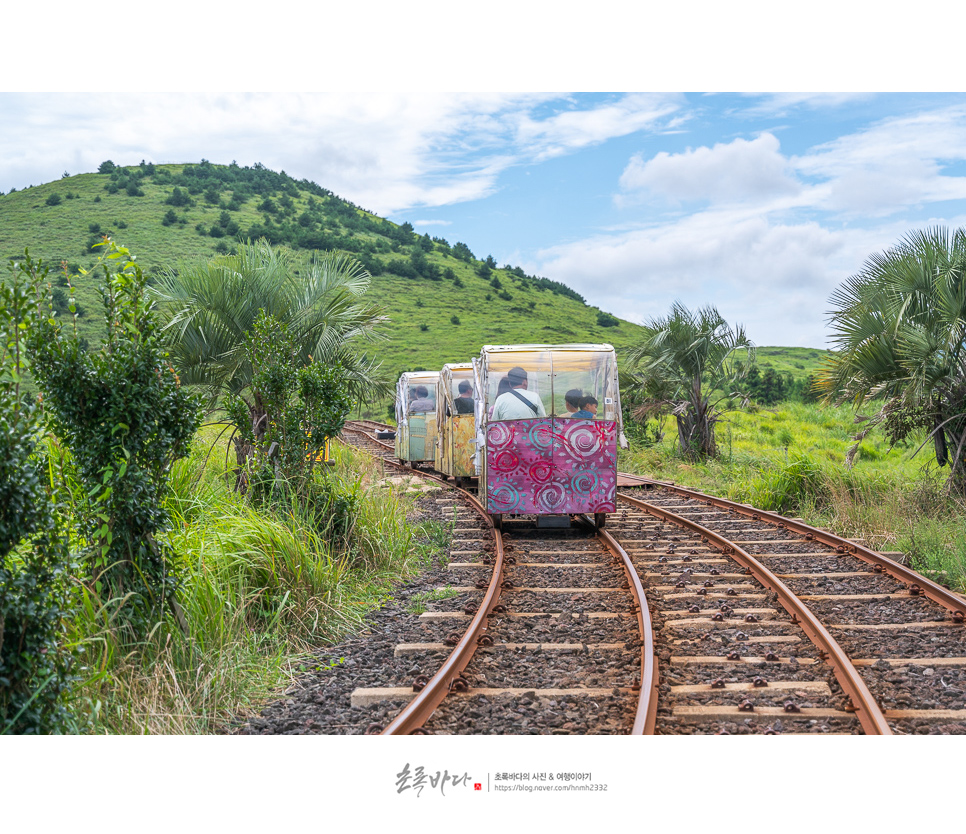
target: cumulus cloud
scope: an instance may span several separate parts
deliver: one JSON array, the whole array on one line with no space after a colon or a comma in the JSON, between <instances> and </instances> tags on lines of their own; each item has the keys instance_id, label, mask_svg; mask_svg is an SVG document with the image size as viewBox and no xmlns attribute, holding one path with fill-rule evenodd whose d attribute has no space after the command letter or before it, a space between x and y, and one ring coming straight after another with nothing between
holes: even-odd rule
<instances>
[{"instance_id":1,"label":"cumulus cloud","mask_svg":"<svg viewBox=\"0 0 966 834\"><path fill-rule=\"evenodd\" d=\"M58 179L68 159L77 171L92 171L108 157L118 164L135 164L142 159L157 162L191 162L206 158L214 162L261 163L299 178L311 179L366 208L390 216L418 206L442 206L485 198L497 189L500 175L509 167L563 154L638 130L680 106L674 96L629 95L604 103L531 93L402 94L316 93L263 93L0 94L0 158L4 158L0 190Z\"/></svg>"},{"instance_id":2,"label":"cumulus cloud","mask_svg":"<svg viewBox=\"0 0 966 834\"><path fill-rule=\"evenodd\" d=\"M947 166L966 161L966 107L955 106L881 120L867 128L819 145L791 161L799 174L828 184L818 208L845 213L884 214L899 212L909 207L933 202L966 198L966 177L954 176L944 172Z\"/></svg>"},{"instance_id":3,"label":"cumulus cloud","mask_svg":"<svg viewBox=\"0 0 966 834\"><path fill-rule=\"evenodd\" d=\"M536 269L574 287L592 303L622 315L639 319L665 314L673 300L680 299L692 308L714 303L730 322L745 324L752 339L761 344L807 344L815 346L823 344L825 303L830 291L849 274L841 262L846 250L851 250L850 233L831 231L813 222L797 224L773 224L760 217L737 217L731 212L708 212L685 219L616 236L601 236L539 252Z\"/></svg>"},{"instance_id":4,"label":"cumulus cloud","mask_svg":"<svg viewBox=\"0 0 966 834\"><path fill-rule=\"evenodd\" d=\"M676 204L691 201L736 202L769 198L797 193L801 187L790 174L788 161L781 153L778 139L769 132L752 140L736 139L730 143L692 149L679 154L659 153L646 161L641 153L634 156L620 177L619 184L624 193L644 191L659 195Z\"/></svg>"}]
</instances>

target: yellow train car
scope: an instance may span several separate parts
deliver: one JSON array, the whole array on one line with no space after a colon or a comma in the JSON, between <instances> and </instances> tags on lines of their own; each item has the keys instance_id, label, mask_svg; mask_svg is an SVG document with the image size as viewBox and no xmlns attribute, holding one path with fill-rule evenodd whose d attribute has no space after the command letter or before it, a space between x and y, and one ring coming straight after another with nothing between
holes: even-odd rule
<instances>
[{"instance_id":1,"label":"yellow train car","mask_svg":"<svg viewBox=\"0 0 966 834\"><path fill-rule=\"evenodd\" d=\"M420 371L403 373L397 383L395 408L397 425L395 441L395 453L401 463L408 463L412 466L419 463L434 463L437 437L437 383L439 372Z\"/></svg>"},{"instance_id":2,"label":"yellow train car","mask_svg":"<svg viewBox=\"0 0 966 834\"><path fill-rule=\"evenodd\" d=\"M473 366L471 362L444 365L437 380L437 429L438 433L434 467L445 476L453 477L461 487L463 480L479 475L474 459L476 452L476 401Z\"/></svg>"}]
</instances>

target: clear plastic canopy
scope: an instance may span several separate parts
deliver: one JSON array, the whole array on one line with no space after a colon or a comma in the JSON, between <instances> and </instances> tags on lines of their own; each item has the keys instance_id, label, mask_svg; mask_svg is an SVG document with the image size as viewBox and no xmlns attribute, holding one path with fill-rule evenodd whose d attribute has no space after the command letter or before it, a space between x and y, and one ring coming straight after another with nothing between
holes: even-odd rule
<instances>
[{"instance_id":1,"label":"clear plastic canopy","mask_svg":"<svg viewBox=\"0 0 966 834\"><path fill-rule=\"evenodd\" d=\"M427 413L435 415L437 408L437 381L440 372L420 371L403 373L397 383L395 408L397 424L403 424L411 413ZM418 401L422 401L422 406L414 411L411 406ZM425 407L425 400L430 400L431 407Z\"/></svg>"},{"instance_id":2,"label":"clear plastic canopy","mask_svg":"<svg viewBox=\"0 0 966 834\"><path fill-rule=\"evenodd\" d=\"M493 408L499 396L508 389L514 368L525 371L527 392L538 395L547 417L571 417L577 409L576 403L589 398L596 401L596 419L616 421L622 427L616 355L613 347L607 344L484 346L476 363L479 382L483 391L480 417L493 419ZM571 404L568 408L568 393Z\"/></svg>"}]
</instances>

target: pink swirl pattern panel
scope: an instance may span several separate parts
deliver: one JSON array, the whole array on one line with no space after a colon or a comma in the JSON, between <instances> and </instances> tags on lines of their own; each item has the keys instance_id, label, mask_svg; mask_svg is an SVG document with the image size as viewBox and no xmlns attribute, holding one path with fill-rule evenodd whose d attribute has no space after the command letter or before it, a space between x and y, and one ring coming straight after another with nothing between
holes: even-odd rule
<instances>
[{"instance_id":1,"label":"pink swirl pattern panel","mask_svg":"<svg viewBox=\"0 0 966 834\"><path fill-rule=\"evenodd\" d=\"M569 418L548 418L497 423L489 425L487 435L487 508L489 512L551 514L598 512L613 512L616 507L616 423L609 421L585 420Z\"/></svg>"},{"instance_id":2,"label":"pink swirl pattern panel","mask_svg":"<svg viewBox=\"0 0 966 834\"><path fill-rule=\"evenodd\" d=\"M617 456L617 422L609 421L568 418L558 418L555 422L554 468L558 478L564 486L568 499L562 512L569 513L596 512L614 512L616 508Z\"/></svg>"}]
</instances>

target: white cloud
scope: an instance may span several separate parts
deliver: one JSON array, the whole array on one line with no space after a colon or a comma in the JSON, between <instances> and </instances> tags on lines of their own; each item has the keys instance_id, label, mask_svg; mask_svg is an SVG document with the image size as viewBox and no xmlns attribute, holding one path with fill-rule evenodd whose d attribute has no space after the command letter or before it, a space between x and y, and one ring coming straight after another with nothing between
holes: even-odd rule
<instances>
[{"instance_id":1,"label":"white cloud","mask_svg":"<svg viewBox=\"0 0 966 834\"><path fill-rule=\"evenodd\" d=\"M783 195L794 195L801 187L789 174L788 161L780 152L778 139L768 132L752 140L736 139L730 143L692 149L679 154L659 153L647 161L639 154L633 157L621 176L619 183L624 192L645 191L662 196L673 203L701 200L724 203L763 199Z\"/></svg>"},{"instance_id":2,"label":"white cloud","mask_svg":"<svg viewBox=\"0 0 966 834\"><path fill-rule=\"evenodd\" d=\"M566 102L567 110L544 117L534 108L561 96L529 93L429 94L268 93L102 94L0 94L0 156L5 163L0 173L0 191L59 178L68 160L74 172L92 171L108 157L118 164L135 164L142 159L156 162L237 161L242 165L261 164L319 183L351 201L383 215L397 214L417 206L440 206L480 199L495 192L500 174L510 166L566 153L640 129L680 106L666 96L629 95L608 104Z\"/></svg>"},{"instance_id":3,"label":"white cloud","mask_svg":"<svg viewBox=\"0 0 966 834\"><path fill-rule=\"evenodd\" d=\"M655 127L662 120L678 112L683 107L683 97L677 94L628 94L615 101L584 109L568 109L546 118L535 118L525 111L516 120L516 142L538 161L566 153L616 137Z\"/></svg>"},{"instance_id":4,"label":"white cloud","mask_svg":"<svg viewBox=\"0 0 966 834\"><path fill-rule=\"evenodd\" d=\"M966 177L943 174L944 165L966 161L966 107L956 106L882 120L867 128L814 147L808 152L790 161L800 175L824 181L828 186L823 192L824 198L816 207L845 213L884 214L900 212L909 207L933 202L966 198Z\"/></svg>"},{"instance_id":5,"label":"white cloud","mask_svg":"<svg viewBox=\"0 0 966 834\"><path fill-rule=\"evenodd\" d=\"M813 110L837 108L858 102L867 101L874 97L873 93L851 92L789 92L771 93L760 92L743 94L760 100L745 111L749 115L768 115L773 116L784 115L795 109L802 108Z\"/></svg>"},{"instance_id":6,"label":"white cloud","mask_svg":"<svg viewBox=\"0 0 966 834\"><path fill-rule=\"evenodd\" d=\"M760 344L821 346L825 342L824 324L828 295L843 279L856 270L871 251L868 232L830 231L813 222L797 224L770 224L766 219L721 211L702 213L676 222L609 237L601 236L541 251L534 271L563 281L585 296L588 302L627 318L638 321L665 314L676 298L693 308L715 303L730 324L744 324L752 340Z\"/></svg>"}]
</instances>

